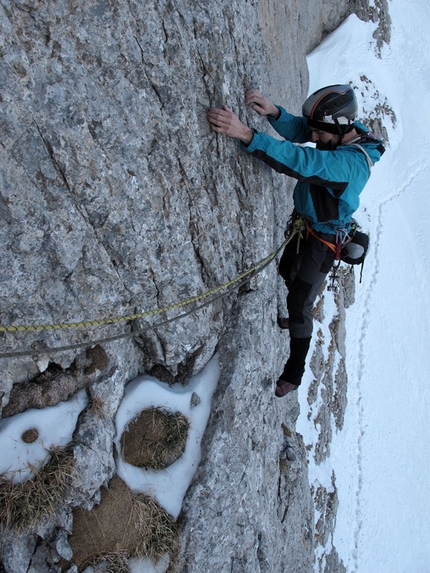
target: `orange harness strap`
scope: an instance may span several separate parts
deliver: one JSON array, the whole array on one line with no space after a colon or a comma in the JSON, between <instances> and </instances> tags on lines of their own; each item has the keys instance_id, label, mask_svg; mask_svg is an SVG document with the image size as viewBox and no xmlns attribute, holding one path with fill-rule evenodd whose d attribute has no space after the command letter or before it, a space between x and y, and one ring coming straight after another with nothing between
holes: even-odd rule
<instances>
[{"instance_id":1,"label":"orange harness strap","mask_svg":"<svg viewBox=\"0 0 430 573\"><path fill-rule=\"evenodd\" d=\"M318 236L312 229L309 224L307 220L305 219L306 230L307 234L306 236L307 240L310 234L321 242L328 246L335 254L336 256L336 260L339 260L340 256L340 250L342 245L340 243L336 244L331 243Z\"/></svg>"}]
</instances>

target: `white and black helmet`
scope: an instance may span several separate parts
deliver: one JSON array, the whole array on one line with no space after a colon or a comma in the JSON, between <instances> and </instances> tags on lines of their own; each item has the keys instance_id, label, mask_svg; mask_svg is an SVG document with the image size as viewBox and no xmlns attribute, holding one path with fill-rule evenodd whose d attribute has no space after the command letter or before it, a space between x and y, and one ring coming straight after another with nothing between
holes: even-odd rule
<instances>
[{"instance_id":1,"label":"white and black helmet","mask_svg":"<svg viewBox=\"0 0 430 573\"><path fill-rule=\"evenodd\" d=\"M319 89L306 99L303 105L302 111L303 116L307 118L309 127L317 129L342 136L352 130L354 126L354 121L358 112L358 106L356 97L353 88L349 85L336 84Z\"/></svg>"}]
</instances>

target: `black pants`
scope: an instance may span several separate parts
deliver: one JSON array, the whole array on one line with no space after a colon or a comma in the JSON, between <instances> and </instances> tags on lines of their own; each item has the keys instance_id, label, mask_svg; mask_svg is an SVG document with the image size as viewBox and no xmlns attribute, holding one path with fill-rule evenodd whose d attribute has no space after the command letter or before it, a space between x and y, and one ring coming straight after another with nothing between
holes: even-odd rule
<instances>
[{"instance_id":1,"label":"black pants","mask_svg":"<svg viewBox=\"0 0 430 573\"><path fill-rule=\"evenodd\" d=\"M280 261L279 272L284 279L288 289L287 304L289 316L290 344L290 355L280 379L299 385L304 371L306 358L309 348L313 327L313 318L312 309L318 293L324 281L334 262L335 254L329 247L311 235L307 240L301 238L297 254L297 242L294 238L286 247ZM323 239L330 239L330 236L323 235Z\"/></svg>"}]
</instances>

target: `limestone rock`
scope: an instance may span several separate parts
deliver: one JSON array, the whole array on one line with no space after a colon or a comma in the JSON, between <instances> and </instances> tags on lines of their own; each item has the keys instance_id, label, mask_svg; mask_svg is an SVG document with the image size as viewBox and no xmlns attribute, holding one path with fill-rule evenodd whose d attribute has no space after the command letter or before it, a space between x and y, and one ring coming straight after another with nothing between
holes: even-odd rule
<instances>
[{"instance_id":1,"label":"limestone rock","mask_svg":"<svg viewBox=\"0 0 430 573\"><path fill-rule=\"evenodd\" d=\"M275 401L272 387L286 359L288 336L276 327L277 307L285 304L285 291L273 264L239 290L172 323L168 320L188 309L161 310L224 284L268 255L280 245L291 207L292 182L244 154L237 143L211 133L205 116L208 106L228 104L249 124L272 133L265 120L243 106L244 90L255 86L297 114L308 89L305 55L354 10L367 19L386 12L382 1L370 12L367 0L316 0L312 3L274 0L221 0L215 3L170 0L117 2L110 0L67 1L4 0L0 7L1 42L0 225L0 325L52 325L51 329L2 332L0 339L1 368L0 395L2 408L30 408L15 397L19 390L41 382L65 395L71 383L87 387L92 402L78 423L74 453L79 476L66 502L68 516L73 506L92 507L100 498L100 489L114 474L113 421L125 384L144 371L181 384L201 370L217 349L223 368L203 446L203 459L183 508L183 571L258 572L309 571L313 560L314 529L312 500L307 482L306 451L294 428L298 410L295 396ZM1 551L4 569L9 573L25 571L30 565L40 573L48 573L46 549L36 549L34 536L19 540L17 552L5 533ZM101 321L93 326L58 328L60 324ZM99 345L102 350L87 363L86 351ZM59 552L67 554L67 547L57 537ZM285 443L284 426L291 433Z\"/></svg>"}]
</instances>

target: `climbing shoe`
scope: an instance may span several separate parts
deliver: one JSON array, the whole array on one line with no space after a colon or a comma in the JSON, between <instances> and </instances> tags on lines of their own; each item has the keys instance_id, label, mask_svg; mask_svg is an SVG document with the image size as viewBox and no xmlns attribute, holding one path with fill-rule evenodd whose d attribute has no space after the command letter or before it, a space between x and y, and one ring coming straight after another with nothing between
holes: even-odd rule
<instances>
[{"instance_id":1,"label":"climbing shoe","mask_svg":"<svg viewBox=\"0 0 430 573\"><path fill-rule=\"evenodd\" d=\"M278 316L277 319L277 323L279 327L280 328L284 330L285 329L289 329L289 319L285 317Z\"/></svg>"},{"instance_id":2,"label":"climbing shoe","mask_svg":"<svg viewBox=\"0 0 430 573\"><path fill-rule=\"evenodd\" d=\"M277 385L275 391L275 396L280 398L284 396L290 392L293 391L297 390L299 386L286 381L280 378L277 383Z\"/></svg>"}]
</instances>

